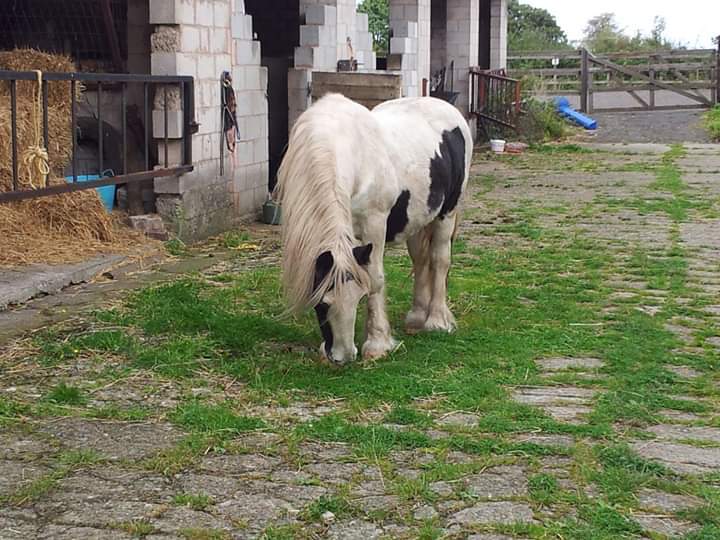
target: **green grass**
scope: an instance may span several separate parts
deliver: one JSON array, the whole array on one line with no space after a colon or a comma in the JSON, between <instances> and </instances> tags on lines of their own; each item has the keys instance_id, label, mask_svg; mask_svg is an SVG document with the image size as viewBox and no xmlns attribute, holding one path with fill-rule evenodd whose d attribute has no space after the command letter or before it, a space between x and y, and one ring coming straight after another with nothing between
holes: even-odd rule
<instances>
[{"instance_id":1,"label":"green grass","mask_svg":"<svg viewBox=\"0 0 720 540\"><path fill-rule=\"evenodd\" d=\"M206 509L214 503L211 497L205 494L199 494L181 493L173 496L173 504L180 506L186 506L194 510L202 511Z\"/></svg>"},{"instance_id":2,"label":"green grass","mask_svg":"<svg viewBox=\"0 0 720 540\"><path fill-rule=\"evenodd\" d=\"M427 427L432 425L433 421L431 416L427 414L405 406L395 406L385 417L385 422L390 424L407 425L413 425L421 427Z\"/></svg>"},{"instance_id":3,"label":"green grass","mask_svg":"<svg viewBox=\"0 0 720 540\"><path fill-rule=\"evenodd\" d=\"M558 499L560 489L556 478L549 474L538 474L529 478L528 484L530 497L535 501L543 505L549 505Z\"/></svg>"},{"instance_id":4,"label":"green grass","mask_svg":"<svg viewBox=\"0 0 720 540\"><path fill-rule=\"evenodd\" d=\"M221 236L221 245L228 249L235 249L250 241L250 237L248 233L244 232L230 231Z\"/></svg>"},{"instance_id":5,"label":"green grass","mask_svg":"<svg viewBox=\"0 0 720 540\"><path fill-rule=\"evenodd\" d=\"M24 415L30 411L30 407L27 405L0 395L0 425L17 422Z\"/></svg>"},{"instance_id":6,"label":"green grass","mask_svg":"<svg viewBox=\"0 0 720 540\"><path fill-rule=\"evenodd\" d=\"M111 528L123 531L132 536L142 538L152 534L157 531L154 526L148 521L143 519L138 520L124 521L110 524L110 528Z\"/></svg>"},{"instance_id":7,"label":"green grass","mask_svg":"<svg viewBox=\"0 0 720 540\"><path fill-rule=\"evenodd\" d=\"M190 402L179 406L171 417L173 422L193 432L225 436L229 436L244 432L257 430L265 427L266 423L259 419L235 414L230 405L207 405L200 402Z\"/></svg>"},{"instance_id":8,"label":"green grass","mask_svg":"<svg viewBox=\"0 0 720 540\"><path fill-rule=\"evenodd\" d=\"M66 383L62 382L51 389L45 396L45 400L54 404L75 406L82 405L86 400L86 399L82 391L76 387L67 385Z\"/></svg>"},{"instance_id":9,"label":"green grass","mask_svg":"<svg viewBox=\"0 0 720 540\"><path fill-rule=\"evenodd\" d=\"M230 540L232 537L229 532L222 530L203 528L183 528L178 531L178 533L184 540Z\"/></svg>"},{"instance_id":10,"label":"green grass","mask_svg":"<svg viewBox=\"0 0 720 540\"><path fill-rule=\"evenodd\" d=\"M324 513L330 512L334 515L336 519L342 519L352 515L355 511L354 507L346 498L336 495L330 495L326 496L322 496L311 503L303 510L300 517L305 521L316 522L320 521Z\"/></svg>"},{"instance_id":11,"label":"green grass","mask_svg":"<svg viewBox=\"0 0 720 540\"><path fill-rule=\"evenodd\" d=\"M716 140L720 140L720 105L716 105L716 106L705 114L703 122L705 127L708 131L712 139Z\"/></svg>"},{"instance_id":12,"label":"green grass","mask_svg":"<svg viewBox=\"0 0 720 540\"><path fill-rule=\"evenodd\" d=\"M656 178L649 191L627 198L598 198L580 207L566 202L525 200L511 210L494 200L487 205L504 217L483 231L488 240L503 234L504 248L479 247L470 235L453 245L453 265L449 279L450 303L459 323L456 334L405 335L401 322L410 305L410 264L406 256L387 255L388 315L403 346L383 360L334 368L317 361L319 334L313 313L287 319L275 266L224 272L210 278L192 274L132 293L120 304L94 314L84 327L49 331L33 337L38 365L49 367L113 357L113 366L88 385L72 380L51 388L37 405L24 398L0 397L0 422L18 430L26 416L72 415L121 421L168 420L188 433L185 438L136 465L169 477L194 469L207 454L248 451L236 436L261 429L280 435L281 442L266 452L302 463L298 446L309 441L346 444L353 453L347 460L381 468L386 489L408 507L439 501L429 485L436 480L456 481L452 498L464 497L461 478L500 464L522 462L530 472L526 502L543 515L535 524L492 528L515 537L605 539L638 537L641 529L630 517L638 509L637 492L646 487L702 497L703 507L681 515L702 528L688 538L717 538L720 501L717 476L688 479L634 453L628 441L650 437L644 428L659 421L662 408L707 414L711 426L720 398L716 377L720 361L711 349L687 355L675 352L682 344L664 325L677 315L697 319L698 335L711 336L714 322L699 310L711 300L697 296L688 283L690 249L679 241L681 224L710 210L714 201L703 200L686 185L677 162L685 150L676 145L658 162L603 163L603 155L570 144L535 148L523 155L502 159L504 165L529 171L527 182L538 182L535 172L562 171L604 174L611 170L650 171ZM627 208L642 214L661 214L671 221L671 241L660 248L638 240L620 250L574 231L575 221ZM551 384L573 385L598 391L589 416L577 424L557 421L540 408L512 401L513 387ZM171 411L113 405L90 408L85 391L133 379L134 375L177 389L177 406ZM102 464L102 455L81 451L58 455L57 470L12 496L12 501L40 501L68 470ZM245 402L276 408L298 402L305 404L332 403L333 412L311 420L261 419L244 411ZM312 501L299 514L307 527L317 527L324 511L349 520L361 514L344 490ZM651 301L640 296L615 302L608 282L619 278L641 280L666 295L659 312L652 317L635 309ZM557 356L590 356L602 359L605 366L589 379L576 372L543 376L535 360ZM569 434L578 442L570 449L517 441L518 433ZM416 450L432 459L411 466L421 470L418 477L409 480L396 471L398 454ZM567 468L578 491L561 489L558 479L541 465L556 456L571 461ZM439 538L443 522L415 523L407 511L397 518L413 527L413 538ZM434 420L456 410L477 413L478 426L437 426ZM500 173L478 177L481 205L474 217L481 221L487 193L505 187ZM172 502L201 511L214 504L206 494L181 493ZM307 531L300 526L270 526L263 538L302 538ZM666 369L670 364L695 366L704 376L693 382L682 381ZM224 538L225 533L211 529L187 529L179 534L187 538ZM219 240L223 248L234 249L250 239L233 232ZM365 315L359 312L356 337L361 340ZM591 483L598 495L590 500L582 494ZM443 438L431 438L427 431L434 428L446 432ZM199 386L209 390L205 399L194 397ZM451 462L461 452L468 462Z\"/></svg>"},{"instance_id":13,"label":"green grass","mask_svg":"<svg viewBox=\"0 0 720 540\"><path fill-rule=\"evenodd\" d=\"M165 242L165 248L169 254L175 256L179 256L186 255L188 250L186 245L183 241L178 238L174 238Z\"/></svg>"}]
</instances>

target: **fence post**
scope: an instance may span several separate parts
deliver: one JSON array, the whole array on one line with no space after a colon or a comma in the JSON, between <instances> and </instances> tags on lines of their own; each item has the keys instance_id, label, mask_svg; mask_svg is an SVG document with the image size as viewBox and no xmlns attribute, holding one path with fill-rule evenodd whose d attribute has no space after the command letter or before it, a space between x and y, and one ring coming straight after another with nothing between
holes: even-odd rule
<instances>
[{"instance_id":1,"label":"fence post","mask_svg":"<svg viewBox=\"0 0 720 540\"><path fill-rule=\"evenodd\" d=\"M716 65L715 74L715 103L720 105L720 35L719 34L716 39L717 39Z\"/></svg>"},{"instance_id":2,"label":"fence post","mask_svg":"<svg viewBox=\"0 0 720 540\"><path fill-rule=\"evenodd\" d=\"M581 78L580 101L580 108L581 112L587 113L589 112L588 105L589 83L589 56L586 48L581 48Z\"/></svg>"},{"instance_id":3,"label":"fence post","mask_svg":"<svg viewBox=\"0 0 720 540\"><path fill-rule=\"evenodd\" d=\"M649 99L649 109L655 109L656 99L656 95L654 82L655 78L655 70L653 66L649 71L649 76L651 80L650 84Z\"/></svg>"}]
</instances>

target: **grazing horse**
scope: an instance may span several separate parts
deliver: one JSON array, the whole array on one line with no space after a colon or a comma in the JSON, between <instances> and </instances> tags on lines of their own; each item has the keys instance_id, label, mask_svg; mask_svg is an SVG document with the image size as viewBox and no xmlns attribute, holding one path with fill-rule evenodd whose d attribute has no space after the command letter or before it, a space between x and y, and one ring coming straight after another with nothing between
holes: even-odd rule
<instances>
[{"instance_id":1,"label":"grazing horse","mask_svg":"<svg viewBox=\"0 0 720 540\"><path fill-rule=\"evenodd\" d=\"M367 295L366 341L361 349L364 359L381 357L396 347L385 308L385 282L383 260L386 243L406 242L414 267L414 302L406 318L407 331L454 331L456 322L447 304L447 278L450 265L451 245L459 220L459 201L469 177L473 146L471 132L465 119L454 106L434 98L407 98L390 101L370 110L340 95L330 94L322 98L299 117L291 133L288 148L278 174L277 192L283 211L282 280L290 311L298 312L314 306L323 339L320 352L334 364L343 365L358 356L354 340L356 315L359 302Z\"/></svg>"}]
</instances>

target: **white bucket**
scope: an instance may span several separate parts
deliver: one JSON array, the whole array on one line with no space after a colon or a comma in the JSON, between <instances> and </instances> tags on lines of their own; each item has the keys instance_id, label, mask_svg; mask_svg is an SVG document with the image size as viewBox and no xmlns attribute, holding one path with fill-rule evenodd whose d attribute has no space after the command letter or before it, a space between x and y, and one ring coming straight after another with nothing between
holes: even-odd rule
<instances>
[{"instance_id":1,"label":"white bucket","mask_svg":"<svg viewBox=\"0 0 720 540\"><path fill-rule=\"evenodd\" d=\"M504 153L506 141L505 140L501 140L493 139L494 140L490 140L491 150L495 153L499 154Z\"/></svg>"}]
</instances>

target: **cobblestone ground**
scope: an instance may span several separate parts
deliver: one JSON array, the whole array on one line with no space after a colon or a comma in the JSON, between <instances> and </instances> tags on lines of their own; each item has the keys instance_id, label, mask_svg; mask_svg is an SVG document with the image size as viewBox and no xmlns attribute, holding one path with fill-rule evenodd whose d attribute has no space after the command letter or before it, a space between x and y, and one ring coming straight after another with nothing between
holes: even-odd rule
<instances>
[{"instance_id":1,"label":"cobblestone ground","mask_svg":"<svg viewBox=\"0 0 720 540\"><path fill-rule=\"evenodd\" d=\"M470 539L551 538L720 538L720 147L697 145L669 148L558 147L509 158L478 156L453 270L453 307L461 323L457 336L403 336L404 346L391 360L343 371L319 366L314 352L319 338L309 316L294 326L277 315L276 237L250 230L205 247L187 260L223 252L216 263L173 276L174 284L107 299L61 323L14 338L0 352L0 539L186 538ZM407 304L407 264L394 249L389 262L393 320Z\"/></svg>"}]
</instances>

